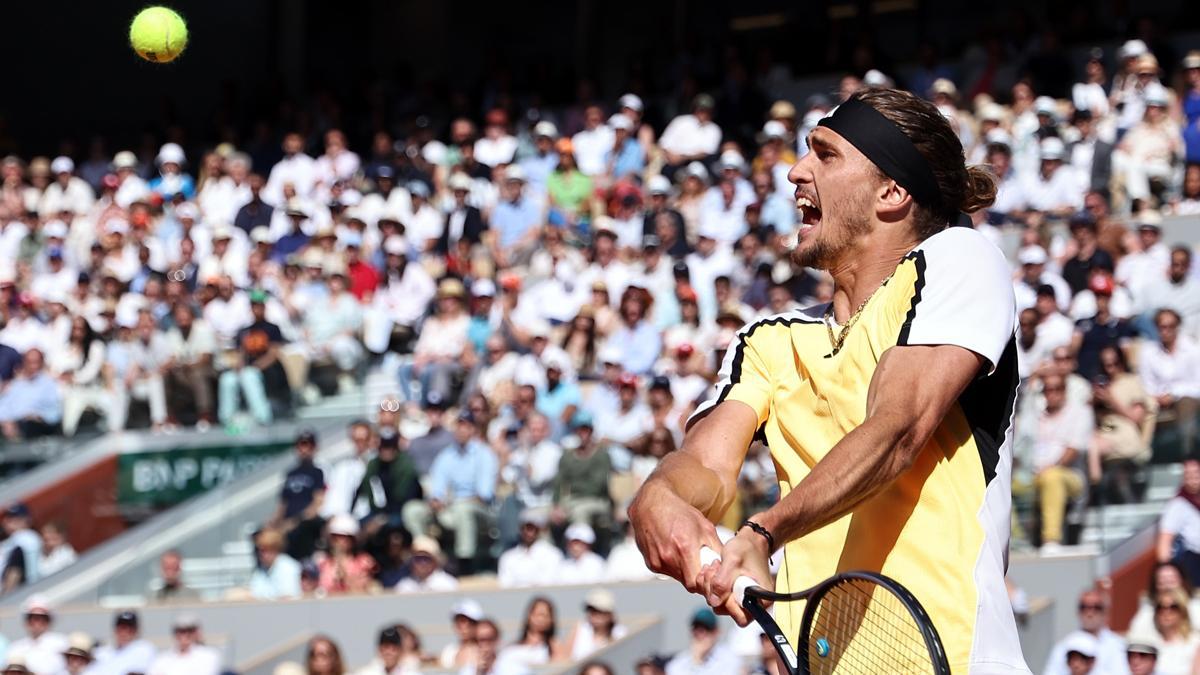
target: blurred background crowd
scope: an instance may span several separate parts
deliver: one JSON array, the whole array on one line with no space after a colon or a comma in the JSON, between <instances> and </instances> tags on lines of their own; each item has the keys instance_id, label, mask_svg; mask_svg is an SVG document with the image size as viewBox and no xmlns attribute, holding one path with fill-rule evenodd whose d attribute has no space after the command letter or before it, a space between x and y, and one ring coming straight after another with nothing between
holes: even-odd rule
<instances>
[{"instance_id":1,"label":"blurred background crowd","mask_svg":"<svg viewBox=\"0 0 1200 675\"><path fill-rule=\"evenodd\" d=\"M636 74L611 92L582 77L565 100L551 101L500 76L473 92L379 89L365 106L323 93L200 138L173 125L130 139L62 139L56 152L22 152L16 138L0 138L0 237L0 452L41 439L113 433L245 435L386 375L392 388L371 415L346 426L353 452L330 463L320 458L324 438L295 421L295 465L286 475L276 511L254 534L255 570L229 597L265 600L370 592L445 591L492 573L501 588L614 583L652 578L626 531L624 507L661 458L680 445L688 416L708 395L736 331L763 317L830 300L829 276L791 263L797 216L788 170L807 151L806 134L846 96L862 87L899 86L935 102L959 135L968 161L990 166L1000 187L996 204L956 223L985 232L1010 256L1017 307L1022 396L1015 422L1016 545L1055 555L1076 542L1087 505L1142 502L1152 459L1191 457L1195 450L1200 398L1200 272L1192 246L1164 237L1164 223L1200 216L1200 51L1178 50L1145 18L1105 49L1078 44L1070 58L1057 31L989 36L952 64L925 42L903 76L864 46L853 51L834 87L799 99L772 95L785 69L767 53L751 59L734 51L690 65L671 87L654 87ZM378 632L380 666L362 672L412 673L425 666L505 673L563 658L582 659L621 633L611 593L589 594L585 622L556 634L552 600L534 599L521 635L501 635L476 604L454 609L457 650L432 656L402 623ZM23 612L32 645L14 640L8 651L34 673L93 672L116 652L154 664L153 648L137 649L138 615L118 614L114 645L93 651L84 636L45 638L52 610L27 602ZM5 592L54 573L76 560L61 523L37 521L16 502L4 511L0 561ZM768 672L756 637L718 641L715 617L698 611L681 665L649 660L639 673L730 672L727 647L753 672ZM1186 483L1155 555L1200 580L1200 473ZM732 526L778 497L768 449L756 442L743 471L740 498L723 522ZM344 673L337 643L314 637L302 673ZM164 554L156 592L162 600L195 598L180 579L181 555ZM173 624L175 646L157 657L198 659L196 619L185 615Z\"/></svg>"}]
</instances>

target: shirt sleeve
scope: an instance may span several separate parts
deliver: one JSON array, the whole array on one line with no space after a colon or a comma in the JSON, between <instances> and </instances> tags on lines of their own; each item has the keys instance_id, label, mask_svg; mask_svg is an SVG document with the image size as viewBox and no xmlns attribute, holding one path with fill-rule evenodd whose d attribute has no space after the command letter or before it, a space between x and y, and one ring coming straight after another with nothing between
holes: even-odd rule
<instances>
[{"instance_id":1,"label":"shirt sleeve","mask_svg":"<svg viewBox=\"0 0 1200 675\"><path fill-rule=\"evenodd\" d=\"M932 237L914 251L917 273L911 305L897 339L897 345L956 345L977 353L989 361L989 372L994 370L1009 341L1013 338L1016 312L1010 272L1002 253L981 234L968 228L953 227Z\"/></svg>"},{"instance_id":2,"label":"shirt sleeve","mask_svg":"<svg viewBox=\"0 0 1200 675\"><path fill-rule=\"evenodd\" d=\"M1179 499L1172 499L1165 507L1159 523L1159 527L1160 531L1167 534L1176 535L1182 533L1184 516L1182 509L1184 506Z\"/></svg>"},{"instance_id":3,"label":"shirt sleeve","mask_svg":"<svg viewBox=\"0 0 1200 675\"><path fill-rule=\"evenodd\" d=\"M778 320L774 319L765 319L748 325L739 331L726 352L715 387L707 398L688 419L686 427L690 429L692 425L706 415L719 404L727 400L736 400L748 405L755 411L759 426L765 421L769 411L772 387L770 364L765 355L772 351L763 346Z\"/></svg>"}]
</instances>

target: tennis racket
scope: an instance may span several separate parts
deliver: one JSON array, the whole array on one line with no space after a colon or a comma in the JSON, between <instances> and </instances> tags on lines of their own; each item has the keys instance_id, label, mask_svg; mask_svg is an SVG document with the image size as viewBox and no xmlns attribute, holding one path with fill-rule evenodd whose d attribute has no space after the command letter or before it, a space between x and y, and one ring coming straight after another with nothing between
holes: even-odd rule
<instances>
[{"instance_id":1,"label":"tennis racket","mask_svg":"<svg viewBox=\"0 0 1200 675\"><path fill-rule=\"evenodd\" d=\"M735 580L733 592L736 600L759 625L772 642L789 674L820 675L828 673L949 675L950 671L941 641L928 615L913 595L899 583L881 574L860 571L837 574L808 589L793 593L778 593L761 588L752 578L742 576ZM763 603L807 600L802 617L798 642L793 647ZM710 547L702 547L700 557L702 566L719 561L721 557Z\"/></svg>"}]
</instances>

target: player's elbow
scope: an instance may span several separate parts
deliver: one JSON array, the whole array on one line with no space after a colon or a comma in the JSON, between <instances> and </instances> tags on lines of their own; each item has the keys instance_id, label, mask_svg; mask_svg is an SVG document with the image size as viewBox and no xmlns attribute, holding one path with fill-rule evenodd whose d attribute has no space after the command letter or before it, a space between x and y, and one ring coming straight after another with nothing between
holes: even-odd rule
<instances>
[{"instance_id":1,"label":"player's elbow","mask_svg":"<svg viewBox=\"0 0 1200 675\"><path fill-rule=\"evenodd\" d=\"M890 473L894 479L912 467L932 434L933 429L927 429L919 418L915 423L897 429L895 439L892 445L892 451L889 455L891 462Z\"/></svg>"}]
</instances>

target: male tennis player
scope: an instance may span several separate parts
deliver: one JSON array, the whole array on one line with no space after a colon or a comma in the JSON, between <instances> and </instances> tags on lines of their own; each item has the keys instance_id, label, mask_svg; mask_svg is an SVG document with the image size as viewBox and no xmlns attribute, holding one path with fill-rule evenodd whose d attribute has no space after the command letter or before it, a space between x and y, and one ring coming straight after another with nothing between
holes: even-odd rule
<instances>
[{"instance_id":1,"label":"male tennis player","mask_svg":"<svg viewBox=\"0 0 1200 675\"><path fill-rule=\"evenodd\" d=\"M996 193L992 178L980 168L964 166L963 148L936 107L904 91L868 88L855 94L809 134L810 152L789 171L802 217L794 261L828 271L836 282L833 303L765 318L743 328L729 350L714 394L691 418L681 451L669 454L643 486L629 510L637 542L651 569L671 575L743 624L748 619L730 595L733 579L747 574L769 589L768 556L783 555L776 590L797 592L845 569L882 572L909 588L931 616L955 673L1027 673L1004 583L1010 522L1011 422L1017 383L1013 295L1009 268L1000 251L971 228L951 226L961 214L990 205ZM778 470L782 499L772 508L753 515L723 547L712 525L730 507L747 448L755 436L766 441ZM796 637L803 603L778 603L775 615L787 635ZM723 561L703 568L697 553L703 545L719 551Z\"/></svg>"}]
</instances>

